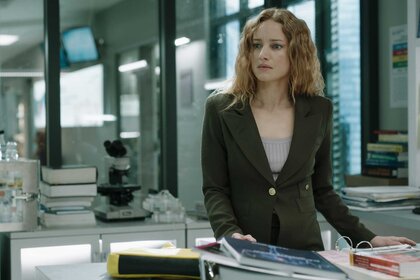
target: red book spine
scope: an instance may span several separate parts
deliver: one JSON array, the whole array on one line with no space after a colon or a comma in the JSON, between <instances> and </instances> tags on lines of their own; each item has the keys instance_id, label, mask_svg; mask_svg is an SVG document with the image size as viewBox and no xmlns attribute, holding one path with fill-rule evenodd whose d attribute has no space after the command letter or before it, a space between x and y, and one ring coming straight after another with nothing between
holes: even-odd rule
<instances>
[{"instance_id":1,"label":"red book spine","mask_svg":"<svg viewBox=\"0 0 420 280\"><path fill-rule=\"evenodd\" d=\"M352 264L356 266L375 271L381 272L390 275L398 277L400 276L400 268L398 263L388 260L380 259L367 256L358 255L356 254L352 254L351 259L352 257Z\"/></svg>"}]
</instances>

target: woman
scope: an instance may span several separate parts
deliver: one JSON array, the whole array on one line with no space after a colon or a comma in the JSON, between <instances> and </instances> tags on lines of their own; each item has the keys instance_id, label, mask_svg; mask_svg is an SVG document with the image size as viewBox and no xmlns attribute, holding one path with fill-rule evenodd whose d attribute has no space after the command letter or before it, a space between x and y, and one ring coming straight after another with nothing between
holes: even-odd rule
<instances>
[{"instance_id":1,"label":"woman","mask_svg":"<svg viewBox=\"0 0 420 280\"><path fill-rule=\"evenodd\" d=\"M324 84L315 47L306 24L287 10L271 8L263 11L254 19L248 21L244 28L235 67L236 75L230 88L208 97L203 127L202 147L203 190L206 207L211 225L217 238L228 236L293 248L313 250L323 250L323 245L317 218L317 210L343 235L350 237L354 244L368 240L374 247L404 243L415 244L412 240L401 237L377 236L362 225L357 217L352 216L332 187L331 146L332 103L323 96Z\"/></svg>"}]
</instances>

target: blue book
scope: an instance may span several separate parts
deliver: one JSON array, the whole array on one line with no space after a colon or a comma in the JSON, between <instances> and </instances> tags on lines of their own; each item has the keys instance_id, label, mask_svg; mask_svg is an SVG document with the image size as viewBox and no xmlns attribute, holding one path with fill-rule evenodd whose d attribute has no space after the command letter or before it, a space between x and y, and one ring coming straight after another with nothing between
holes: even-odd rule
<instances>
[{"instance_id":1,"label":"blue book","mask_svg":"<svg viewBox=\"0 0 420 280\"><path fill-rule=\"evenodd\" d=\"M224 237L221 241L222 247L234 257L239 264L286 272L292 277L300 278L297 276L302 275L319 277L323 279L347 279L346 273L314 251L291 249L283 247L237 239L230 237Z\"/></svg>"}]
</instances>

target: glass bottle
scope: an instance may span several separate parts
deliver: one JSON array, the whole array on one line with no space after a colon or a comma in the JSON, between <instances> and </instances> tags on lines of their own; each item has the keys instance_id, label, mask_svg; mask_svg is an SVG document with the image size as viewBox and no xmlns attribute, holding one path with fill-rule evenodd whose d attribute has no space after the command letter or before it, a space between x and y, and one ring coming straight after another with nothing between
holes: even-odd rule
<instances>
[{"instance_id":1,"label":"glass bottle","mask_svg":"<svg viewBox=\"0 0 420 280\"><path fill-rule=\"evenodd\" d=\"M4 134L4 130L0 130L0 160L5 160L6 156L6 143Z\"/></svg>"}]
</instances>

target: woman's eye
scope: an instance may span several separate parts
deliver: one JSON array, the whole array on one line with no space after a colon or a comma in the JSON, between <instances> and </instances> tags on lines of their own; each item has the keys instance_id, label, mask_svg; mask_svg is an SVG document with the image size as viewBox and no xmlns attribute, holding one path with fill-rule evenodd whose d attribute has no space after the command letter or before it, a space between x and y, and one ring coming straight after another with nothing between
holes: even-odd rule
<instances>
[{"instance_id":1,"label":"woman's eye","mask_svg":"<svg viewBox=\"0 0 420 280\"><path fill-rule=\"evenodd\" d=\"M261 48L261 44L259 43L253 43L253 48L256 49L260 49Z\"/></svg>"},{"instance_id":2,"label":"woman's eye","mask_svg":"<svg viewBox=\"0 0 420 280\"><path fill-rule=\"evenodd\" d=\"M281 49L284 47L282 45L278 44L273 44L272 47L274 49Z\"/></svg>"}]
</instances>

